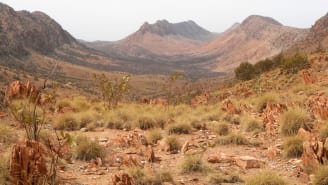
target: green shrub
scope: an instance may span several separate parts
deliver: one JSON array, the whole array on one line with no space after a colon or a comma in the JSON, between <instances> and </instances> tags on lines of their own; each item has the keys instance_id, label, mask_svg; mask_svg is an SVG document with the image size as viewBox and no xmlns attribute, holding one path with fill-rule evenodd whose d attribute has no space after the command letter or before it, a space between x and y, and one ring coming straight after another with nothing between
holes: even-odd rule
<instances>
[{"instance_id":1,"label":"green shrub","mask_svg":"<svg viewBox=\"0 0 328 185\"><path fill-rule=\"evenodd\" d=\"M258 62L254 65L255 70L257 74L261 74L265 72L269 71L273 69L277 66L277 62L276 64L273 60L269 59L264 59L266 60L262 60Z\"/></svg>"},{"instance_id":2,"label":"green shrub","mask_svg":"<svg viewBox=\"0 0 328 185\"><path fill-rule=\"evenodd\" d=\"M302 109L298 108L294 109L289 110L281 115L280 122L280 132L285 136L291 136L297 134L298 130L301 128L308 130L312 127L311 126L309 123L309 119L306 112Z\"/></svg>"},{"instance_id":3,"label":"green shrub","mask_svg":"<svg viewBox=\"0 0 328 185\"><path fill-rule=\"evenodd\" d=\"M80 126L73 113L66 113L57 117L57 118L54 122L54 126L53 124L54 129L61 130L69 130L67 131L77 130L81 127Z\"/></svg>"},{"instance_id":4,"label":"green shrub","mask_svg":"<svg viewBox=\"0 0 328 185\"><path fill-rule=\"evenodd\" d=\"M152 129L154 130L149 130L146 134L147 140L149 143L156 144L157 142L158 141L162 139L162 137L161 130L159 129Z\"/></svg>"},{"instance_id":5,"label":"green shrub","mask_svg":"<svg viewBox=\"0 0 328 185\"><path fill-rule=\"evenodd\" d=\"M202 172L206 172L208 169L206 165L203 162L201 158L201 156L197 155L189 155L191 156L186 156L183 161L181 165L181 169L182 173Z\"/></svg>"},{"instance_id":6,"label":"green shrub","mask_svg":"<svg viewBox=\"0 0 328 185\"><path fill-rule=\"evenodd\" d=\"M317 185L327 185L328 183L328 166L321 166L315 173L314 179L314 183L312 184Z\"/></svg>"},{"instance_id":7,"label":"green shrub","mask_svg":"<svg viewBox=\"0 0 328 185\"><path fill-rule=\"evenodd\" d=\"M299 137L296 136L287 138L286 139L283 146L285 156L289 158L297 157L301 157L301 156L303 152L303 139Z\"/></svg>"},{"instance_id":8,"label":"green shrub","mask_svg":"<svg viewBox=\"0 0 328 185\"><path fill-rule=\"evenodd\" d=\"M216 141L217 144L222 145L234 144L237 145L249 145L250 143L246 138L239 133L233 133L226 136L223 136L219 137Z\"/></svg>"},{"instance_id":9,"label":"green shrub","mask_svg":"<svg viewBox=\"0 0 328 185\"><path fill-rule=\"evenodd\" d=\"M181 149L181 145L179 141L176 136L168 136L165 141L168 146L169 146L169 150L172 152L176 152L180 150Z\"/></svg>"},{"instance_id":10,"label":"green shrub","mask_svg":"<svg viewBox=\"0 0 328 185\"><path fill-rule=\"evenodd\" d=\"M99 143L95 141L91 141L89 138L82 136L81 136L77 138L76 154L76 159L87 161L98 158L104 159L105 155L106 155L105 150L103 147L98 144Z\"/></svg>"},{"instance_id":11,"label":"green shrub","mask_svg":"<svg viewBox=\"0 0 328 185\"><path fill-rule=\"evenodd\" d=\"M259 173L258 173L254 175L253 176L246 180L246 185L287 185L288 183L282 178L273 172L267 171Z\"/></svg>"},{"instance_id":12,"label":"green shrub","mask_svg":"<svg viewBox=\"0 0 328 185\"><path fill-rule=\"evenodd\" d=\"M235 75L238 80L244 80L242 81L250 80L256 76L256 71L253 65L247 62L243 63L241 63L235 70Z\"/></svg>"},{"instance_id":13,"label":"green shrub","mask_svg":"<svg viewBox=\"0 0 328 185\"><path fill-rule=\"evenodd\" d=\"M189 124L183 123L179 123L177 124L173 124L168 126L168 133L171 134L189 134L191 130L191 126Z\"/></svg>"},{"instance_id":14,"label":"green shrub","mask_svg":"<svg viewBox=\"0 0 328 185\"><path fill-rule=\"evenodd\" d=\"M302 55L298 53L291 57L289 57L284 59L281 66L283 71L287 73L296 73L301 70L307 68L309 65L309 63L306 55Z\"/></svg>"}]
</instances>

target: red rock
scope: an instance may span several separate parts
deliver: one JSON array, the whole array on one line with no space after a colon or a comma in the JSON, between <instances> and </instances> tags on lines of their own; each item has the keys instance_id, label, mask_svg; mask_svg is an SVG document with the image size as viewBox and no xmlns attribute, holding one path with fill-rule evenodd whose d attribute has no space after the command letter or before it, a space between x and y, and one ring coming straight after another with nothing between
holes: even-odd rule
<instances>
[{"instance_id":1,"label":"red rock","mask_svg":"<svg viewBox=\"0 0 328 185\"><path fill-rule=\"evenodd\" d=\"M247 169L256 168L260 168L264 163L264 162L257 159L253 157L249 156L242 156L235 158L235 161L237 165L238 166L246 170Z\"/></svg>"},{"instance_id":2,"label":"red rock","mask_svg":"<svg viewBox=\"0 0 328 185\"><path fill-rule=\"evenodd\" d=\"M281 150L277 147L275 146L271 146L273 147L269 147L266 153L266 155L270 160L274 160L275 159L281 154Z\"/></svg>"},{"instance_id":3,"label":"red rock","mask_svg":"<svg viewBox=\"0 0 328 185\"><path fill-rule=\"evenodd\" d=\"M298 136L303 139L306 140L310 140L311 138L312 137L310 132L305 130L306 129L300 128L298 131L297 137Z\"/></svg>"},{"instance_id":4,"label":"red rock","mask_svg":"<svg viewBox=\"0 0 328 185\"><path fill-rule=\"evenodd\" d=\"M214 155L210 155L207 160L208 162L213 163L230 163L234 162L234 160L232 156L227 156L227 155L223 153L221 153Z\"/></svg>"}]
</instances>

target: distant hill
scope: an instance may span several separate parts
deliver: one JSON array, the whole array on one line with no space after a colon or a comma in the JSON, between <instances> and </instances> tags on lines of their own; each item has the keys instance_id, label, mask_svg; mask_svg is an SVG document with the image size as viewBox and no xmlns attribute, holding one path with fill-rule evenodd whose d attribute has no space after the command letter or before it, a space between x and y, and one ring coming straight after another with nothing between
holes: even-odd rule
<instances>
[{"instance_id":1,"label":"distant hill","mask_svg":"<svg viewBox=\"0 0 328 185\"><path fill-rule=\"evenodd\" d=\"M268 17L254 15L248 17L241 23L236 23L224 32L219 34L212 33L202 28L192 21L172 24L165 20L158 21L154 24L145 23L139 30L122 40L115 42L102 42L86 43L86 45L95 49L103 52L112 57L117 57L124 60L130 60L136 63L141 63L145 61L156 63L175 65L182 65L186 68L194 67L204 69L206 71L227 72L231 71L242 62L248 61L253 63L265 58L273 56L288 48L297 42L305 38L308 31L307 29L301 29L285 26L273 19Z\"/></svg>"},{"instance_id":2,"label":"distant hill","mask_svg":"<svg viewBox=\"0 0 328 185\"><path fill-rule=\"evenodd\" d=\"M119 41L115 42L103 42L99 41L91 43L87 43L86 45L93 48L104 52L113 55L118 55L145 58L152 58L152 56L167 56L178 55L187 52L196 48L200 46L204 43L216 37L217 34L209 32L192 21L189 21L177 23L171 23L166 20L160 20L153 24L145 23L134 33L127 37Z\"/></svg>"},{"instance_id":3,"label":"distant hill","mask_svg":"<svg viewBox=\"0 0 328 185\"><path fill-rule=\"evenodd\" d=\"M276 55L304 38L308 31L305 29L299 29L286 26L271 18L255 15L247 17L241 24L236 24L225 32L221 34L218 38L204 45L200 48L194 51L192 55L196 57L203 56L212 56L216 59L209 67L217 71L228 71L234 68L241 63L247 61L253 63L257 62L259 60Z\"/></svg>"}]
</instances>

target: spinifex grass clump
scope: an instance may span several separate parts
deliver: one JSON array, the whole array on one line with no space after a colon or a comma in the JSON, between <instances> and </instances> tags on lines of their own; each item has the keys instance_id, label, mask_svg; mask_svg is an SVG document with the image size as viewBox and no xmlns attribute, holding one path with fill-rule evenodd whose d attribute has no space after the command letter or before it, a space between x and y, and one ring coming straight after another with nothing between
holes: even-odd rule
<instances>
[{"instance_id":1,"label":"spinifex grass clump","mask_svg":"<svg viewBox=\"0 0 328 185\"><path fill-rule=\"evenodd\" d=\"M305 110L298 108L294 109L292 109L285 112L281 115L280 122L280 132L285 136L291 136L297 134L298 130L301 128L308 130L311 128L311 124L308 122L310 121Z\"/></svg>"}]
</instances>

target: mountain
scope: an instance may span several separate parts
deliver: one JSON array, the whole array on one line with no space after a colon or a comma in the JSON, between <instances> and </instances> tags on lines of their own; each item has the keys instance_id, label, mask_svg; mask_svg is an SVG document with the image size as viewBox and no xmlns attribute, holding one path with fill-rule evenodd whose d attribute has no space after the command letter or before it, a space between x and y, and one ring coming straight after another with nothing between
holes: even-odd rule
<instances>
[{"instance_id":1,"label":"mountain","mask_svg":"<svg viewBox=\"0 0 328 185\"><path fill-rule=\"evenodd\" d=\"M6 55L23 56L28 54L30 50L34 50L43 53L48 53L53 51L57 48L66 44L78 44L74 38L57 23L47 15L41 12L35 12L31 13L26 11L16 11L10 7L4 4L0 3L0 55Z\"/></svg>"},{"instance_id":2,"label":"mountain","mask_svg":"<svg viewBox=\"0 0 328 185\"><path fill-rule=\"evenodd\" d=\"M150 59L157 56L165 56L180 55L184 53L188 52L199 47L206 42L216 37L217 34L209 32L192 21L189 21L177 23L171 23L166 20L160 20L153 24L145 23L134 33L120 41L114 43L112 42L97 42L86 44L90 47L104 52L111 55L121 56L125 56L127 55L131 57L146 58Z\"/></svg>"},{"instance_id":3,"label":"mountain","mask_svg":"<svg viewBox=\"0 0 328 185\"><path fill-rule=\"evenodd\" d=\"M304 39L308 32L308 29L301 29L285 26L272 18L256 15L248 16L242 23L236 23L224 32L219 34L212 33L202 28L192 21L172 24L165 20L158 21L154 24L144 23L139 30L122 40L115 42L100 42L86 43L87 46L103 52L112 57L124 60L129 60L135 63L142 63L146 61L149 63L159 63L163 66L168 64L178 66L183 66L187 70L191 68L205 69L205 71L223 72L227 72L231 71L242 62L248 61L254 63L262 59L273 56L281 52L290 47L299 41Z\"/></svg>"},{"instance_id":4,"label":"mountain","mask_svg":"<svg viewBox=\"0 0 328 185\"><path fill-rule=\"evenodd\" d=\"M301 52L309 53L318 51L323 50L328 50L328 14L325 15L318 20L317 20L314 25L310 28L309 32L304 39L298 42L289 49L286 53L290 53Z\"/></svg>"},{"instance_id":5,"label":"mountain","mask_svg":"<svg viewBox=\"0 0 328 185\"><path fill-rule=\"evenodd\" d=\"M0 2L0 59L1 57L0 64L10 66L18 66L22 67L24 65L32 70L36 70L41 67L32 65L28 66L27 62L35 55L42 56L44 57L37 57L40 58L50 57L54 59L58 59L61 61L96 68L112 70L123 69L122 65L118 66L115 62L98 51L90 49L81 44L69 33L65 30L53 19L44 13L40 12L16 11L12 8Z\"/></svg>"},{"instance_id":6,"label":"mountain","mask_svg":"<svg viewBox=\"0 0 328 185\"><path fill-rule=\"evenodd\" d=\"M254 63L262 59L276 55L294 44L298 41L303 39L308 31L305 29L299 29L286 26L271 18L255 15L247 17L241 24L236 24L222 34L216 39L204 45L200 48L194 51L191 55L195 57L208 56L214 58L214 62L207 67L215 70L216 71L227 71L231 70L243 62L249 62Z\"/></svg>"}]
</instances>

